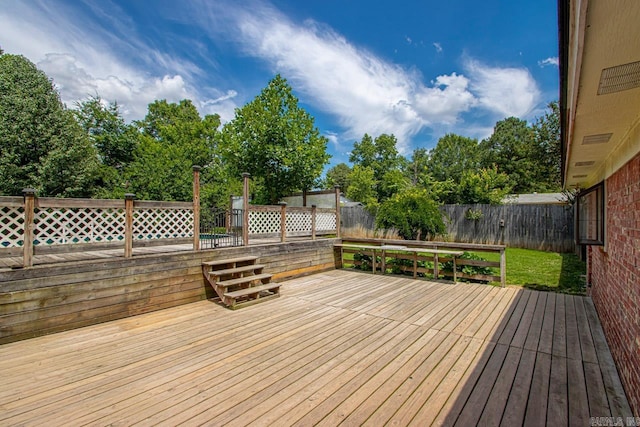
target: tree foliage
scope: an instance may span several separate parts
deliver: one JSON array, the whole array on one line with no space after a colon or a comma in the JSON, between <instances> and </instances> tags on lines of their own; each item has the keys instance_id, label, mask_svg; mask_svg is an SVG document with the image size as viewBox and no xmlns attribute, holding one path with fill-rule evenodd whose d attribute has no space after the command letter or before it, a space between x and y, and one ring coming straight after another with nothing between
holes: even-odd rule
<instances>
[{"instance_id":1,"label":"tree foliage","mask_svg":"<svg viewBox=\"0 0 640 427\"><path fill-rule=\"evenodd\" d=\"M378 228L395 228L403 239L416 240L424 240L431 239L437 235L442 235L447 231L437 204L426 190L415 188L410 188L396 194L381 204L378 210L376 218L376 223Z\"/></svg>"},{"instance_id":2,"label":"tree foliage","mask_svg":"<svg viewBox=\"0 0 640 427\"><path fill-rule=\"evenodd\" d=\"M456 192L456 203L461 204L501 204L506 195L510 193L509 178L506 174L499 172L495 166L491 168L485 168L478 170L467 170L462 173L461 179Z\"/></svg>"},{"instance_id":3,"label":"tree foliage","mask_svg":"<svg viewBox=\"0 0 640 427\"><path fill-rule=\"evenodd\" d=\"M355 165L352 171L348 176L349 185L346 191L346 195L349 199L360 202L368 209L373 212L378 207L378 200L376 192L376 186L375 173L372 167L368 166Z\"/></svg>"},{"instance_id":4,"label":"tree foliage","mask_svg":"<svg viewBox=\"0 0 640 427\"><path fill-rule=\"evenodd\" d=\"M429 152L429 158L427 164L427 170L436 181L446 181L450 179L455 182L459 182L464 172L477 169L479 165L479 160L480 154L477 140L454 134L447 134L440 138L435 148Z\"/></svg>"},{"instance_id":5,"label":"tree foliage","mask_svg":"<svg viewBox=\"0 0 640 427\"><path fill-rule=\"evenodd\" d=\"M223 132L229 160L235 164L238 171L247 172L261 180L263 185L256 195L256 202L274 204L282 197L294 191L313 189L324 167L328 162L329 156L326 152L327 139L320 135L319 131L314 125L314 119L301 107L286 80L277 74L255 99L236 111L235 118L224 126Z\"/></svg>"},{"instance_id":6,"label":"tree foliage","mask_svg":"<svg viewBox=\"0 0 640 427\"><path fill-rule=\"evenodd\" d=\"M536 160L536 172L534 176L535 187L534 190L543 192L548 191L558 191L562 188L561 177L561 156L560 123L560 113L558 101L555 101L548 104L548 109L543 116L538 118L533 126L535 147L533 154Z\"/></svg>"},{"instance_id":7,"label":"tree foliage","mask_svg":"<svg viewBox=\"0 0 640 427\"><path fill-rule=\"evenodd\" d=\"M136 123L140 131L133 159L127 168L125 175L127 179L126 191L135 193L138 199L163 200L176 200L187 201L192 199L192 166L197 165L207 167L215 157L216 142L218 137L220 121L217 115L206 116L202 119L191 100L183 100L178 103L169 103L165 100L159 100L149 105L147 117Z\"/></svg>"},{"instance_id":8,"label":"tree foliage","mask_svg":"<svg viewBox=\"0 0 640 427\"><path fill-rule=\"evenodd\" d=\"M328 189L338 186L344 191L348 188L349 184L348 176L352 170L347 164L343 163L339 163L331 168L326 172L326 176L325 180L324 187Z\"/></svg>"},{"instance_id":9,"label":"tree foliage","mask_svg":"<svg viewBox=\"0 0 640 427\"><path fill-rule=\"evenodd\" d=\"M535 167L533 130L525 120L510 117L504 120L497 122L492 135L481 143L482 156L481 165L486 168L496 167L499 172L505 173L514 192L519 193L527 193L532 191L535 186Z\"/></svg>"},{"instance_id":10,"label":"tree foliage","mask_svg":"<svg viewBox=\"0 0 640 427\"><path fill-rule=\"evenodd\" d=\"M45 74L23 56L4 54L0 56L0 194L19 195L24 187L34 187L42 196L86 197L92 195L93 181L97 165L95 152L86 136L75 120L71 112L64 107L56 90Z\"/></svg>"},{"instance_id":11,"label":"tree foliage","mask_svg":"<svg viewBox=\"0 0 640 427\"><path fill-rule=\"evenodd\" d=\"M350 155L349 161L358 166L372 169L375 183L375 191L377 200L381 202L392 196L397 189L403 187L404 183L399 180L398 174L394 173L387 175L390 171L398 171L404 166L405 160L399 153L396 146L398 141L394 135L383 134L373 139L366 133L360 142L355 142ZM386 179L391 179L391 182L387 182Z\"/></svg>"}]
</instances>

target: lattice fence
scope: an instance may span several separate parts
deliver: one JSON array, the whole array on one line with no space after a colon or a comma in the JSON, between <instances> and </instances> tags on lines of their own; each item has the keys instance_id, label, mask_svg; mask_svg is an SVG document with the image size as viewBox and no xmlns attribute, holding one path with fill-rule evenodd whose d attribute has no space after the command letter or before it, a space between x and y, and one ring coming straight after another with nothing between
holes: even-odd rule
<instances>
[{"instance_id":1,"label":"lattice fence","mask_svg":"<svg viewBox=\"0 0 640 427\"><path fill-rule=\"evenodd\" d=\"M124 209L108 208L104 209L98 208L46 208L34 210L34 245L48 245L101 242L119 241L124 240L125 224L125 214Z\"/></svg>"},{"instance_id":2,"label":"lattice fence","mask_svg":"<svg viewBox=\"0 0 640 427\"><path fill-rule=\"evenodd\" d=\"M303 233L307 232L310 234L312 230L312 215L311 211L286 211L286 232L291 233Z\"/></svg>"},{"instance_id":3,"label":"lattice fence","mask_svg":"<svg viewBox=\"0 0 640 427\"><path fill-rule=\"evenodd\" d=\"M0 209L0 248L22 247L24 238L24 207L1 206Z\"/></svg>"},{"instance_id":4,"label":"lattice fence","mask_svg":"<svg viewBox=\"0 0 640 427\"><path fill-rule=\"evenodd\" d=\"M194 218L192 210L184 209L140 209L134 211L133 230L134 236L134 240L148 240L168 238L180 238L193 237L193 224Z\"/></svg>"},{"instance_id":5,"label":"lattice fence","mask_svg":"<svg viewBox=\"0 0 640 427\"><path fill-rule=\"evenodd\" d=\"M281 219L280 210L279 208L276 210L261 210L259 211L249 210L249 234L265 234L280 233L280 223Z\"/></svg>"},{"instance_id":6,"label":"lattice fence","mask_svg":"<svg viewBox=\"0 0 640 427\"><path fill-rule=\"evenodd\" d=\"M336 231L336 216L335 211L329 212L322 212L318 211L316 215L316 231Z\"/></svg>"}]
</instances>

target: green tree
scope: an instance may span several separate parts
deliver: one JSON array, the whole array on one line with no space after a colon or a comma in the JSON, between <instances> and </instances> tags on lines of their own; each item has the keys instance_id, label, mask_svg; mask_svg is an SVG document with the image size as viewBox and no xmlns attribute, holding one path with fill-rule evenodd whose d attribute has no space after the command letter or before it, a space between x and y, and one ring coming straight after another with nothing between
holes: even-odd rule
<instances>
[{"instance_id":1,"label":"green tree","mask_svg":"<svg viewBox=\"0 0 640 427\"><path fill-rule=\"evenodd\" d=\"M298 99L294 96L291 88L285 79L277 74L253 101L236 110L235 118L224 126L223 131L229 161L235 164L238 171L244 171L261 180L263 184L256 194L256 202L274 204L287 194L295 191L312 189L315 185L329 159L326 149L328 140L320 135L319 131L314 125L314 118L298 105Z\"/></svg>"},{"instance_id":2,"label":"green tree","mask_svg":"<svg viewBox=\"0 0 640 427\"><path fill-rule=\"evenodd\" d=\"M447 231L437 204L424 189L410 188L396 194L381 204L376 215L376 223L378 228L395 228L403 239L416 240L424 240L431 239L438 235L442 235Z\"/></svg>"},{"instance_id":3,"label":"green tree","mask_svg":"<svg viewBox=\"0 0 640 427\"><path fill-rule=\"evenodd\" d=\"M104 165L114 168L119 171L123 170L126 165L132 161L138 134L137 130L133 125L127 124L121 114L118 104L114 102L106 105L100 97L96 95L84 101L78 103L74 113L81 127L89 136L90 140L97 150L100 162Z\"/></svg>"},{"instance_id":4,"label":"green tree","mask_svg":"<svg viewBox=\"0 0 640 427\"><path fill-rule=\"evenodd\" d=\"M392 169L383 174L382 178L378 184L378 194L379 200L386 200L395 194L409 188L411 184L410 181L401 169Z\"/></svg>"},{"instance_id":5,"label":"green tree","mask_svg":"<svg viewBox=\"0 0 640 427\"><path fill-rule=\"evenodd\" d=\"M560 191L562 187L561 180L561 154L560 131L560 114L558 102L555 101L548 104L548 109L543 116L538 118L533 126L534 140L535 143L533 155L535 160L535 191L545 192L552 191L550 192Z\"/></svg>"},{"instance_id":6,"label":"green tree","mask_svg":"<svg viewBox=\"0 0 640 427\"><path fill-rule=\"evenodd\" d=\"M355 142L350 156L349 161L362 167L370 167L374 172L374 177L376 184L375 190L378 201L384 201L393 194L393 189L397 187L399 183L397 179L391 182L385 182L385 176L388 178L397 178L397 174L387 174L391 171L400 171L407 161L399 154L396 146L398 141L394 135L383 134L373 139L366 133L360 142Z\"/></svg>"},{"instance_id":7,"label":"green tree","mask_svg":"<svg viewBox=\"0 0 640 427\"><path fill-rule=\"evenodd\" d=\"M25 187L35 187L40 195L47 196L86 197L91 196L97 165L97 156L86 135L75 120L72 113L64 107L52 83L43 72L23 56L4 54L0 56L0 193L16 195Z\"/></svg>"},{"instance_id":8,"label":"green tree","mask_svg":"<svg viewBox=\"0 0 640 427\"><path fill-rule=\"evenodd\" d=\"M368 209L372 212L374 212L378 205L378 201L376 191L376 181L374 175L374 171L370 166L364 167L359 165L355 165L352 171L348 176L349 185L346 191L346 197L354 201L360 202Z\"/></svg>"},{"instance_id":9,"label":"green tree","mask_svg":"<svg viewBox=\"0 0 640 427\"><path fill-rule=\"evenodd\" d=\"M495 166L491 168L483 168L478 171L474 170L468 170L463 172L460 182L457 188L456 194L457 198L455 203L464 204L492 204L494 205L501 204L504 198L511 190L509 183L509 178L506 174L499 172Z\"/></svg>"},{"instance_id":10,"label":"green tree","mask_svg":"<svg viewBox=\"0 0 640 427\"><path fill-rule=\"evenodd\" d=\"M438 181L445 181L450 179L458 183L464 171L478 169L479 159L478 140L453 134L448 134L440 138L435 148L429 152L429 159L427 164L427 168L433 178Z\"/></svg>"},{"instance_id":11,"label":"green tree","mask_svg":"<svg viewBox=\"0 0 640 427\"><path fill-rule=\"evenodd\" d=\"M133 158L139 134L135 126L126 123L120 112L117 103L105 104L100 97L96 95L84 101L77 103L77 108L74 112L76 119L97 151L98 155L99 166L94 183L94 195L103 198L123 196L126 181L122 179L124 171Z\"/></svg>"},{"instance_id":12,"label":"green tree","mask_svg":"<svg viewBox=\"0 0 640 427\"><path fill-rule=\"evenodd\" d=\"M430 181L433 177L429 175L428 165L429 159L429 151L425 148L418 148L413 151L412 156L406 167L406 174L409 178L413 186L416 186L426 179Z\"/></svg>"},{"instance_id":13,"label":"green tree","mask_svg":"<svg viewBox=\"0 0 640 427\"><path fill-rule=\"evenodd\" d=\"M213 165L218 166L223 163L215 158L219 152L218 141L219 116L212 115L201 118L196 108L190 100L183 100L178 103L169 103L164 99L150 104L147 116L141 121L137 122L140 131L133 161L128 165L125 175L127 183L126 191L135 193L138 199L163 200L177 200L188 201L192 199L192 165L198 165L204 167L202 182L211 184L212 176L206 175Z\"/></svg>"},{"instance_id":14,"label":"green tree","mask_svg":"<svg viewBox=\"0 0 640 427\"><path fill-rule=\"evenodd\" d=\"M331 168L327 171L325 180L324 187L330 189L337 185L344 191L348 188L349 184L348 176L352 170L347 164L343 163L339 163Z\"/></svg>"},{"instance_id":15,"label":"green tree","mask_svg":"<svg viewBox=\"0 0 640 427\"><path fill-rule=\"evenodd\" d=\"M481 167L490 168L495 165L498 171L506 174L513 191L517 193L527 193L535 190L535 166L536 160L534 156L534 136L532 128L528 126L526 121L513 117L497 122L492 135L480 144L481 152Z\"/></svg>"}]
</instances>

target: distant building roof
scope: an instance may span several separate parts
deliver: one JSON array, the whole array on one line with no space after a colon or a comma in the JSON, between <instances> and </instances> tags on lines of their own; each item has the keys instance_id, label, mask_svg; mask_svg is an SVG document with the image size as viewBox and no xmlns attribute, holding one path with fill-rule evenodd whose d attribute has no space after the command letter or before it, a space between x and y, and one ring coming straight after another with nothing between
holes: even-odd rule
<instances>
[{"instance_id":1,"label":"distant building roof","mask_svg":"<svg viewBox=\"0 0 640 427\"><path fill-rule=\"evenodd\" d=\"M563 193L534 193L530 194L525 194L509 195L503 199L503 203L508 204L567 204L568 202L566 197Z\"/></svg>"}]
</instances>

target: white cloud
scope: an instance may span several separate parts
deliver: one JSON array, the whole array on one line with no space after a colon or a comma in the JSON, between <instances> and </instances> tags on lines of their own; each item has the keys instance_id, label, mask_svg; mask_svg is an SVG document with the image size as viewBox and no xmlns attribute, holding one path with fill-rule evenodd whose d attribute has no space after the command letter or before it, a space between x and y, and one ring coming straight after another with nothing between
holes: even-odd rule
<instances>
[{"instance_id":1,"label":"white cloud","mask_svg":"<svg viewBox=\"0 0 640 427\"><path fill-rule=\"evenodd\" d=\"M474 97L468 87L468 79L454 73L437 77L431 86L424 85L420 75L383 60L367 50L355 46L330 28L313 21L307 21L302 25L296 25L276 10L267 6L257 7L253 6L251 11L225 8L234 12L222 19L217 8L210 11L209 20L200 21L200 25L210 30L212 37L218 37L221 25L235 23L234 27L227 30L225 34L235 34L235 41L246 54L263 59L292 82L295 89L304 93L308 102L333 115L346 130L341 140L351 142L366 133L377 135L384 133L393 133L398 138L400 149L407 151L410 138L431 123L455 123L461 114L475 104Z\"/></svg>"},{"instance_id":2,"label":"white cloud","mask_svg":"<svg viewBox=\"0 0 640 427\"><path fill-rule=\"evenodd\" d=\"M461 119L469 112L501 119L508 115L527 116L535 108L540 96L536 83L525 68L490 67L477 60L466 59L464 73L457 72L424 78L419 72L401 67L351 42L328 26L310 20L296 24L267 3L258 0L245 7L228 1L191 0L178 9L172 8L172 21L183 21L208 33L210 41L261 60L288 79L306 103L333 116L343 131L338 134L326 134L339 152L339 144L349 145L365 133L375 136L392 132L398 139L400 149L407 153L411 138L425 129L456 131L470 126ZM224 123L233 117L237 96L236 90L212 88L198 82L210 80L209 75L216 65L210 54L197 42L185 41L197 51L198 63L208 64L206 70L179 54L171 55L146 42L136 32L134 21L111 3L90 3L91 14L80 13L78 7L52 6L46 1L33 0L29 2L9 2L0 9L0 39L6 52L24 54L53 78L68 105L96 93L108 101L118 101L127 119L143 118L149 102L158 99L176 100L190 98L203 114L219 113ZM443 48L438 41L432 44L439 53Z\"/></svg>"},{"instance_id":3,"label":"white cloud","mask_svg":"<svg viewBox=\"0 0 640 427\"><path fill-rule=\"evenodd\" d=\"M24 54L50 77L58 88L62 99L71 108L77 102L97 94L109 102L117 101L126 120L140 119L145 116L148 104L158 99L166 99L172 103L187 98L191 99L202 113L219 113L224 120L230 120L233 116L235 91L230 91L221 99L222 91L211 89L205 93L195 89L195 77L204 73L196 65L182 58L177 58L146 45L137 35L129 18L125 15L113 17L118 11L113 4L99 4L109 9L109 14L94 4L89 4L92 11L108 24L109 28L102 27L100 23L75 8L35 1L31 2L12 2L4 5L0 12L0 38L4 50L8 53Z\"/></svg>"},{"instance_id":4,"label":"white cloud","mask_svg":"<svg viewBox=\"0 0 640 427\"><path fill-rule=\"evenodd\" d=\"M530 114L540 101L540 92L534 79L527 69L521 68L509 68L491 67L474 60L467 60L465 67L470 77L471 89L476 95L479 105L491 111L504 117L509 116L524 117Z\"/></svg>"},{"instance_id":5,"label":"white cloud","mask_svg":"<svg viewBox=\"0 0 640 427\"><path fill-rule=\"evenodd\" d=\"M290 80L294 89L305 94L305 101L334 116L345 130L341 140L349 143L367 133L374 135L391 132L398 138L400 151L408 152L411 138L426 127L451 127L461 122L461 115L475 108L486 110L499 118L509 115L525 115L531 111L540 96L536 84L527 69L488 67L477 61L468 61L464 76L455 72L438 76L427 86L419 73L405 69L383 59L364 48L356 46L329 27L311 20L298 25L266 3L253 3L250 10L239 8L231 3L208 9L203 2L198 7L197 23L209 31L212 38L219 38L221 32L232 39L245 54L265 60L275 72L281 73ZM435 49L441 49L440 43L434 43ZM413 42L407 35L406 42Z\"/></svg>"},{"instance_id":6,"label":"white cloud","mask_svg":"<svg viewBox=\"0 0 640 427\"><path fill-rule=\"evenodd\" d=\"M557 57L548 57L548 58L538 61L538 65L542 68L546 67L547 66L553 66L558 67L559 65L559 58Z\"/></svg>"}]
</instances>

